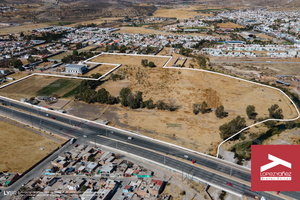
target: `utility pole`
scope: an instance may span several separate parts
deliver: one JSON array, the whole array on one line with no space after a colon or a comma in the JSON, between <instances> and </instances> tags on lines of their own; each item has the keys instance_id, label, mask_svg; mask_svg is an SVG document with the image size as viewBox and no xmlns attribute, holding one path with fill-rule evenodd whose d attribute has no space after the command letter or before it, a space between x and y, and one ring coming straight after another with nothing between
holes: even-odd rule
<instances>
[{"instance_id":1,"label":"utility pole","mask_svg":"<svg viewBox=\"0 0 300 200\"><path fill-rule=\"evenodd\" d=\"M107 127L106 129L106 138L107 136Z\"/></svg>"}]
</instances>

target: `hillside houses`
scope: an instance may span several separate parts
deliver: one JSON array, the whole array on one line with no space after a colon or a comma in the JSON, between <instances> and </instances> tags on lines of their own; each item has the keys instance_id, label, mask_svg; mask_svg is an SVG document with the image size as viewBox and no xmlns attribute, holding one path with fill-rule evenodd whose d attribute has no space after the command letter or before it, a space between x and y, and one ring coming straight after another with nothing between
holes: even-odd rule
<instances>
[{"instance_id":1,"label":"hillside houses","mask_svg":"<svg viewBox=\"0 0 300 200\"><path fill-rule=\"evenodd\" d=\"M261 57L266 55L269 57L287 58L296 57L300 54L300 50L299 45L273 45L245 44L227 45L223 44L225 45L216 45L215 44L213 48L203 48L201 51L202 54L206 54L211 56L218 57L222 56L225 57ZM262 53L265 52L264 54Z\"/></svg>"},{"instance_id":2,"label":"hillside houses","mask_svg":"<svg viewBox=\"0 0 300 200\"><path fill-rule=\"evenodd\" d=\"M219 17L230 20L236 21L236 23L245 26L253 26L255 30L261 31L261 32L277 38L284 39L294 43L300 43L298 35L300 32L300 11L269 11L262 9L257 9L255 10L240 10L228 12L223 12L218 14Z\"/></svg>"}]
</instances>

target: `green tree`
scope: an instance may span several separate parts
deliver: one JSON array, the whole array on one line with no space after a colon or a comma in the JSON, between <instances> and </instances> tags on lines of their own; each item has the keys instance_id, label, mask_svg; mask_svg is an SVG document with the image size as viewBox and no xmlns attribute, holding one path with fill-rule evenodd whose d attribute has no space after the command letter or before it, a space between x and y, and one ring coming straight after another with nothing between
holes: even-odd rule
<instances>
[{"instance_id":1,"label":"green tree","mask_svg":"<svg viewBox=\"0 0 300 200\"><path fill-rule=\"evenodd\" d=\"M150 99L144 102L146 107L148 108L146 109L151 109L155 108L155 106L152 99L150 97Z\"/></svg>"},{"instance_id":2,"label":"green tree","mask_svg":"<svg viewBox=\"0 0 300 200\"><path fill-rule=\"evenodd\" d=\"M73 51L72 55L77 56L78 56L78 51L77 50L73 50Z\"/></svg>"},{"instance_id":3,"label":"green tree","mask_svg":"<svg viewBox=\"0 0 300 200\"><path fill-rule=\"evenodd\" d=\"M76 46L77 50L78 49L82 48L82 43L77 43Z\"/></svg>"},{"instance_id":4,"label":"green tree","mask_svg":"<svg viewBox=\"0 0 300 200\"><path fill-rule=\"evenodd\" d=\"M286 128L289 129L293 129L296 125L295 121L289 121L285 123Z\"/></svg>"},{"instance_id":5,"label":"green tree","mask_svg":"<svg viewBox=\"0 0 300 200\"><path fill-rule=\"evenodd\" d=\"M200 107L200 111L202 114L206 113L207 109L207 105L208 106L206 102L204 101L203 101Z\"/></svg>"},{"instance_id":6,"label":"green tree","mask_svg":"<svg viewBox=\"0 0 300 200\"><path fill-rule=\"evenodd\" d=\"M24 64L20 61L22 60L16 59L13 61L13 66L14 68L18 68L20 71L20 67L24 66L22 65Z\"/></svg>"},{"instance_id":7,"label":"green tree","mask_svg":"<svg viewBox=\"0 0 300 200\"><path fill-rule=\"evenodd\" d=\"M127 88L122 88L122 89L119 94L120 94L121 100L121 104L126 107L128 106L128 102L127 99L128 95L132 92L131 91L130 89L126 87Z\"/></svg>"},{"instance_id":8,"label":"green tree","mask_svg":"<svg viewBox=\"0 0 300 200\"><path fill-rule=\"evenodd\" d=\"M276 127L274 126L278 123L277 122L273 120L269 120L271 121L267 121L263 123L270 129L274 127Z\"/></svg>"},{"instance_id":9,"label":"green tree","mask_svg":"<svg viewBox=\"0 0 300 200\"><path fill-rule=\"evenodd\" d=\"M141 64L143 67L147 67L148 65L148 60L147 59L143 59L141 60Z\"/></svg>"},{"instance_id":10,"label":"green tree","mask_svg":"<svg viewBox=\"0 0 300 200\"><path fill-rule=\"evenodd\" d=\"M127 48L125 45L122 45L120 48L120 52L123 53L125 53Z\"/></svg>"},{"instance_id":11,"label":"green tree","mask_svg":"<svg viewBox=\"0 0 300 200\"><path fill-rule=\"evenodd\" d=\"M231 136L241 130L246 126L246 122L245 118L243 118L239 116L237 116L237 117L228 123L226 123L219 127L220 133L220 137L223 139L225 139ZM237 136L236 139L238 138Z\"/></svg>"},{"instance_id":12,"label":"green tree","mask_svg":"<svg viewBox=\"0 0 300 200\"><path fill-rule=\"evenodd\" d=\"M201 105L200 103L196 103L192 105L193 111L193 112L196 116L200 111Z\"/></svg>"},{"instance_id":13,"label":"green tree","mask_svg":"<svg viewBox=\"0 0 300 200\"><path fill-rule=\"evenodd\" d=\"M157 66L153 63L155 62L150 61L148 65L150 65L148 66L152 68Z\"/></svg>"},{"instance_id":14,"label":"green tree","mask_svg":"<svg viewBox=\"0 0 300 200\"><path fill-rule=\"evenodd\" d=\"M110 95L108 91L107 91L103 88L102 88L99 90L98 91L96 95L97 102L102 103L108 103L109 98L109 94Z\"/></svg>"},{"instance_id":15,"label":"green tree","mask_svg":"<svg viewBox=\"0 0 300 200\"><path fill-rule=\"evenodd\" d=\"M254 119L252 120L256 119L257 113L255 111L255 106L253 105L248 105L246 109L246 112L249 119Z\"/></svg>"},{"instance_id":16,"label":"green tree","mask_svg":"<svg viewBox=\"0 0 300 200\"><path fill-rule=\"evenodd\" d=\"M269 116L270 118L279 119L283 119L284 117L282 113L282 109L280 108L279 107L277 104L272 105L268 110L269 112Z\"/></svg>"},{"instance_id":17,"label":"green tree","mask_svg":"<svg viewBox=\"0 0 300 200\"><path fill-rule=\"evenodd\" d=\"M82 185L81 190L83 192L87 190L87 186L86 185Z\"/></svg>"},{"instance_id":18,"label":"green tree","mask_svg":"<svg viewBox=\"0 0 300 200\"><path fill-rule=\"evenodd\" d=\"M224 111L224 106L222 105L218 107L217 108L215 112L215 114L217 118L221 118L221 119L225 117L227 117L228 113Z\"/></svg>"},{"instance_id":19,"label":"green tree","mask_svg":"<svg viewBox=\"0 0 300 200\"><path fill-rule=\"evenodd\" d=\"M45 56L44 58L42 58L43 63L44 62L48 62L48 60Z\"/></svg>"},{"instance_id":20,"label":"green tree","mask_svg":"<svg viewBox=\"0 0 300 200\"><path fill-rule=\"evenodd\" d=\"M95 79L97 79L101 77L103 75L99 73L95 73L97 74L92 74L91 77Z\"/></svg>"},{"instance_id":21,"label":"green tree","mask_svg":"<svg viewBox=\"0 0 300 200\"><path fill-rule=\"evenodd\" d=\"M91 103L95 102L96 93L95 91L91 89L87 89L82 95L83 102L84 101L87 103Z\"/></svg>"}]
</instances>

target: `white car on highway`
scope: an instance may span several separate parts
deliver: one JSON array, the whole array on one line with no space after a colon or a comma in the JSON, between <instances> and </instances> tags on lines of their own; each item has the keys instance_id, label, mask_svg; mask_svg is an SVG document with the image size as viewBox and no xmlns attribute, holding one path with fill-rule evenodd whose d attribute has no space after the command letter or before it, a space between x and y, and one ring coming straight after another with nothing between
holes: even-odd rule
<instances>
[{"instance_id":1,"label":"white car on highway","mask_svg":"<svg viewBox=\"0 0 300 200\"><path fill-rule=\"evenodd\" d=\"M85 136L84 134L83 137L87 138L86 134Z\"/></svg>"}]
</instances>

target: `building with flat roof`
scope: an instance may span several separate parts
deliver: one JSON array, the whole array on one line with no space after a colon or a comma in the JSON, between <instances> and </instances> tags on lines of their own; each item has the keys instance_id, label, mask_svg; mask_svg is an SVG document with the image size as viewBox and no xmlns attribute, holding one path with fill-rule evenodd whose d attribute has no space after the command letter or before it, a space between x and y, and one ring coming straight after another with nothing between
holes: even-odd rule
<instances>
[{"instance_id":1,"label":"building with flat roof","mask_svg":"<svg viewBox=\"0 0 300 200\"><path fill-rule=\"evenodd\" d=\"M66 73L77 74L83 74L87 69L85 65L69 64L70 65L66 65L65 70Z\"/></svg>"}]
</instances>

